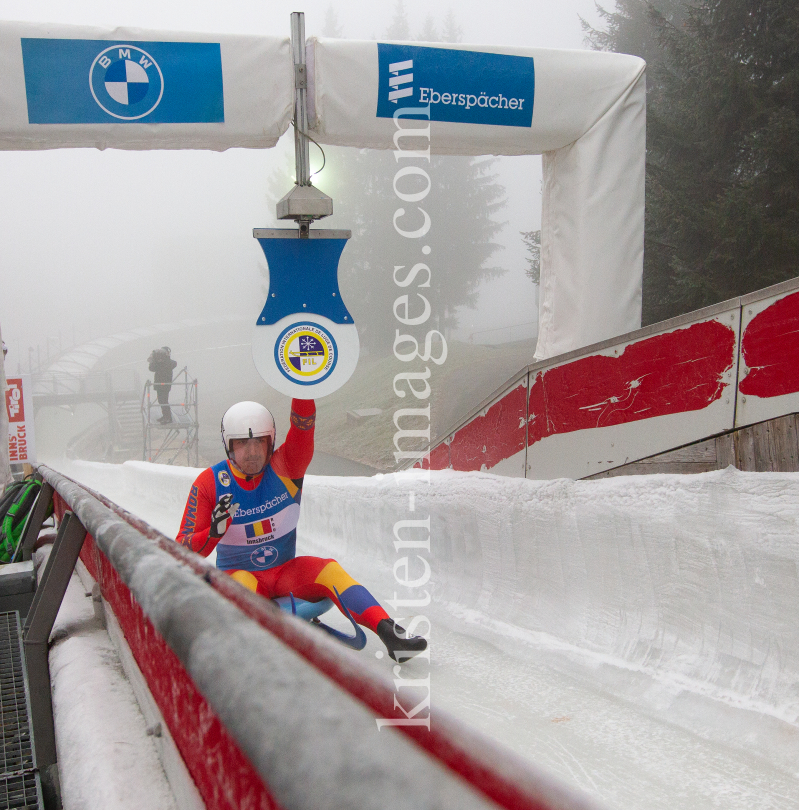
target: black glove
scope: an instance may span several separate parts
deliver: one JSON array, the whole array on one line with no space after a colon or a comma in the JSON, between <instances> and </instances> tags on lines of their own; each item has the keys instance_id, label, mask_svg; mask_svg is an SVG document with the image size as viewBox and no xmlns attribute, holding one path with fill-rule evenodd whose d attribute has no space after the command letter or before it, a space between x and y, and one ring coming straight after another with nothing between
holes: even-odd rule
<instances>
[{"instance_id":1,"label":"black glove","mask_svg":"<svg viewBox=\"0 0 799 810\"><path fill-rule=\"evenodd\" d=\"M231 507L232 494L227 493L221 496L212 513L209 535L211 538L218 539L224 535L228 528L233 517L238 509L239 505L234 503Z\"/></svg>"}]
</instances>

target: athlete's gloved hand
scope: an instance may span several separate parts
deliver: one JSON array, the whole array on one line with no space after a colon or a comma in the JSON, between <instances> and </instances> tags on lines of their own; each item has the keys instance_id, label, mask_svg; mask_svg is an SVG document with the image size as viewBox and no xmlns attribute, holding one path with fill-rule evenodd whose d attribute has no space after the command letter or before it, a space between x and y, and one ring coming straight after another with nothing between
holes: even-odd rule
<instances>
[{"instance_id":1,"label":"athlete's gloved hand","mask_svg":"<svg viewBox=\"0 0 799 810\"><path fill-rule=\"evenodd\" d=\"M238 510L239 504L235 504L231 505L233 494L227 493L221 496L212 513L209 537L216 539L221 538L227 530L233 517Z\"/></svg>"}]
</instances>

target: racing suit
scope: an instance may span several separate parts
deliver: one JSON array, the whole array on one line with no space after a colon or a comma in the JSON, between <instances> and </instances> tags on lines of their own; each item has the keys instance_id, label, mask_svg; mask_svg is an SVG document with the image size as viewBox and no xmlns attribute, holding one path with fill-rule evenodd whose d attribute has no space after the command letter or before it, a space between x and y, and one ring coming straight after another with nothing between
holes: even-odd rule
<instances>
[{"instance_id":1,"label":"racing suit","mask_svg":"<svg viewBox=\"0 0 799 810\"><path fill-rule=\"evenodd\" d=\"M304 475L312 458L315 417L314 401L293 399L291 407L291 424L285 441L273 454L264 470L256 476L245 476L227 459L203 471L193 483L176 541L206 557L216 548L216 565L247 588L268 598L292 595L297 598L313 602L329 597L341 610L342 603L358 623L376 632L377 623L389 616L366 588L354 580L335 560L309 556L296 557L296 533ZM211 528L213 510L223 496L231 495L231 520L222 537L214 538Z\"/></svg>"}]
</instances>

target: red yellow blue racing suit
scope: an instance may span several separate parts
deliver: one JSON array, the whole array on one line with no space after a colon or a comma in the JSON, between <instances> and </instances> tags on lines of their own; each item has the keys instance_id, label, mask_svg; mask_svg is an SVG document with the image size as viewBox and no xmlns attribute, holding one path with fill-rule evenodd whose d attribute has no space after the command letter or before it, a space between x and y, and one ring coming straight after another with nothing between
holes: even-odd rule
<instances>
[{"instance_id":1,"label":"red yellow blue racing suit","mask_svg":"<svg viewBox=\"0 0 799 810\"><path fill-rule=\"evenodd\" d=\"M207 557L216 547L216 565L247 588L268 598L292 595L300 599L316 602L328 596L341 610L342 603L358 623L375 631L378 623L388 615L366 588L354 580L335 560L309 556L296 557L296 533L304 475L312 458L315 417L314 401L293 399L291 409L291 424L285 442L276 450L262 473L249 479L227 460L203 471L192 485L176 541ZM212 511L224 494L232 494L232 504L238 505L226 532L218 539L210 536Z\"/></svg>"}]
</instances>

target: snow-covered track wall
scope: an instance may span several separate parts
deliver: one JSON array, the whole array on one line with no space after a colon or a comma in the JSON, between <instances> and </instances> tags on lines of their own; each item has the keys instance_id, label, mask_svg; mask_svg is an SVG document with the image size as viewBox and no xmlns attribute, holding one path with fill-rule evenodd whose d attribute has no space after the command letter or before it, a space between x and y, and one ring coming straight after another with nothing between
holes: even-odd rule
<instances>
[{"instance_id":1,"label":"snow-covered track wall","mask_svg":"<svg viewBox=\"0 0 799 810\"><path fill-rule=\"evenodd\" d=\"M430 469L483 470L503 475L541 479L588 477L759 422L799 411L799 278L629 333L582 349L528 366L477 408L431 450Z\"/></svg>"},{"instance_id":2,"label":"snow-covered track wall","mask_svg":"<svg viewBox=\"0 0 799 810\"><path fill-rule=\"evenodd\" d=\"M470 633L529 662L530 671L543 662L553 671L539 688L543 693L560 677L588 682L597 693L610 694L640 713L640 728L645 728L644 716L654 715L705 740L768 762L795 778L799 736L799 495L795 473L752 473L729 469L694 475L637 476L586 481L503 479L491 474L445 471L356 478L311 477L306 485L299 531L304 544L321 545L351 566L366 559L373 578L382 570L389 582L404 570L399 556L408 554L410 572L423 573L419 555L424 555L431 576L412 592L433 625L433 646L445 636L443 626ZM520 689L506 666L489 680L493 689ZM529 695L531 718L547 703L544 694ZM405 542L405 551L396 550L395 536ZM589 722L580 731L590 737Z\"/></svg>"},{"instance_id":3,"label":"snow-covered track wall","mask_svg":"<svg viewBox=\"0 0 799 810\"><path fill-rule=\"evenodd\" d=\"M350 653L306 624L285 615L191 553L99 495L41 464L36 471L54 490L57 516L70 511L88 532L80 556L112 612L205 805L210 808L308 810L367 808L504 808L539 810L587 810L595 806L440 712L433 712L430 728L403 724L378 730L376 719L402 719L392 685L367 672Z\"/></svg>"}]
</instances>

